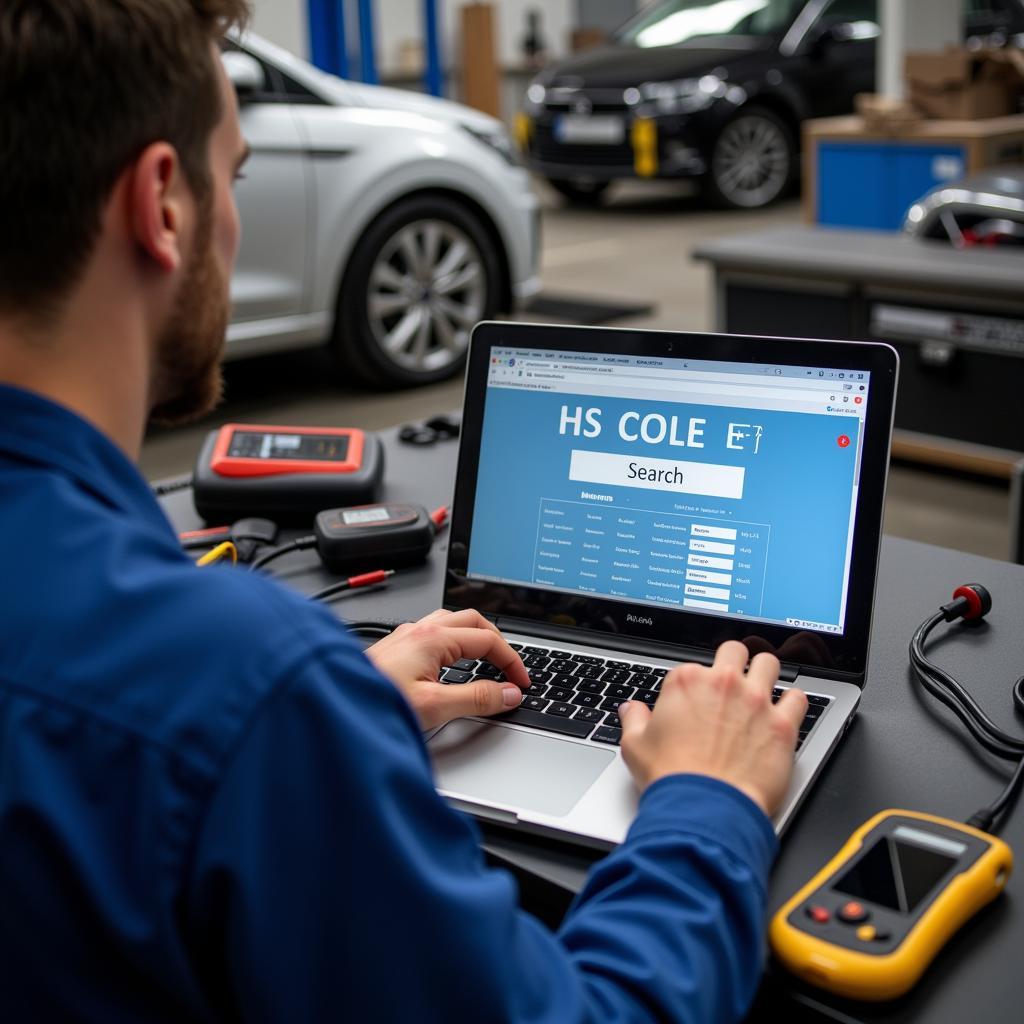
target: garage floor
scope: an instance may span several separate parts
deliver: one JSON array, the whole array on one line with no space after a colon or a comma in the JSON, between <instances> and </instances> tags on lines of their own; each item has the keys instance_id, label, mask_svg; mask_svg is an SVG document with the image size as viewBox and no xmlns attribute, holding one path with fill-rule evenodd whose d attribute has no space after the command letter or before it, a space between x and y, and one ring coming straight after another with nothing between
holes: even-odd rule
<instances>
[{"instance_id":1,"label":"garage floor","mask_svg":"<svg viewBox=\"0 0 1024 1024\"><path fill-rule=\"evenodd\" d=\"M566 209L548 190L543 192L547 210L544 225L543 272L546 293L654 306L651 313L621 321L622 325L683 330L702 330L711 328L711 277L706 265L691 263L687 254L702 240L794 222L800 216L796 202L745 215L708 210L673 187L632 185L620 188L608 206L598 211ZM376 429L454 409L461 404L462 380L413 391L380 395L348 390L323 352L297 352L228 364L227 399L210 419L196 426L150 433L140 463L147 478L156 479L189 471L204 435L213 425L232 420L296 424L334 424ZM887 533L1004 559L1009 545L1009 498L1005 484L951 478L925 470L896 465L891 471L886 519Z\"/></svg>"}]
</instances>

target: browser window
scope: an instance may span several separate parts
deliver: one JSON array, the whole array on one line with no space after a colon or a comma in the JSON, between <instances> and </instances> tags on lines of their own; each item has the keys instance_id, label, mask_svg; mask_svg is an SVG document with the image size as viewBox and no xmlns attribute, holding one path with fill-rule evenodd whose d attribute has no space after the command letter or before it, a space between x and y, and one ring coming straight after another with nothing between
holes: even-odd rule
<instances>
[{"instance_id":1,"label":"browser window","mask_svg":"<svg viewBox=\"0 0 1024 1024\"><path fill-rule=\"evenodd\" d=\"M855 370L495 348L489 369L468 571L472 578L777 624L835 634L843 633L870 373Z\"/></svg>"}]
</instances>

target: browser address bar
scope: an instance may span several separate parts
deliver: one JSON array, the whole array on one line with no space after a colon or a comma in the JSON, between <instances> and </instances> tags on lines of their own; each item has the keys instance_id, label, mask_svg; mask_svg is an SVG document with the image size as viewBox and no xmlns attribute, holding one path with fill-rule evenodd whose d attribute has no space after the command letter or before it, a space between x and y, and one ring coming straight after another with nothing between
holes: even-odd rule
<instances>
[{"instance_id":1,"label":"browser address bar","mask_svg":"<svg viewBox=\"0 0 1024 1024\"><path fill-rule=\"evenodd\" d=\"M593 380L627 377L632 380L683 381L696 381L729 385L742 384L762 389L770 389L774 392L780 379L792 382L791 387L805 391L820 391L836 388L832 382L816 381L798 385L793 378L785 378L756 374L727 374L717 375L703 371L675 370L664 369L653 373L649 368L620 366L612 367L590 367L576 365L565 367L555 364L525 360L521 363L523 368L533 372L534 377L544 374L565 374L567 378Z\"/></svg>"},{"instance_id":2,"label":"browser address bar","mask_svg":"<svg viewBox=\"0 0 1024 1024\"><path fill-rule=\"evenodd\" d=\"M773 400L806 402L813 399L808 393L809 389L773 387L769 389L731 382L707 383L689 381L672 382L671 389L674 395L714 395L762 399L769 398ZM622 384L607 380L594 379L593 375L549 372L541 375L535 374L533 380L556 382L569 385L585 386L589 390L609 391L626 398ZM667 390L664 379L646 376L643 380L659 380L663 386L657 390ZM824 402L827 396L818 389L813 389ZM640 385L636 390L651 390Z\"/></svg>"}]
</instances>

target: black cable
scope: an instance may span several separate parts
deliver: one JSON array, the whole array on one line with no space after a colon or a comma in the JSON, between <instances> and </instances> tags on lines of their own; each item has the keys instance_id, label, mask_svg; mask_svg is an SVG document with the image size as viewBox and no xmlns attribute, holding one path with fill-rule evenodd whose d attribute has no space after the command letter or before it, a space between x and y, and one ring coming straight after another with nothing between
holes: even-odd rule
<instances>
[{"instance_id":1,"label":"black cable","mask_svg":"<svg viewBox=\"0 0 1024 1024\"><path fill-rule=\"evenodd\" d=\"M156 497L161 497L173 493L184 490L192 486L193 478L191 474L185 476L176 478L159 483L151 484L151 490Z\"/></svg>"},{"instance_id":2,"label":"black cable","mask_svg":"<svg viewBox=\"0 0 1024 1024\"><path fill-rule=\"evenodd\" d=\"M1004 759L1017 762L1015 770L1009 781L994 801L971 816L966 824L990 833L997 820L1012 804L1024 780L1024 740L1003 731L992 721L964 687L949 674L927 659L924 653L924 643L937 624L950 618L943 610L931 615L915 632L910 644L910 658L913 672L925 689L956 714L974 738L988 751ZM1012 699L1016 712L1024 715L1024 675L1015 682L1012 691Z\"/></svg>"},{"instance_id":3,"label":"black cable","mask_svg":"<svg viewBox=\"0 0 1024 1024\"><path fill-rule=\"evenodd\" d=\"M396 622L373 621L346 622L345 625L347 630L355 636L373 636L380 638L389 635L402 623Z\"/></svg>"},{"instance_id":4,"label":"black cable","mask_svg":"<svg viewBox=\"0 0 1024 1024\"><path fill-rule=\"evenodd\" d=\"M280 557L289 552L308 549L316 545L317 539L315 534L298 538L290 542L272 549L253 561L249 566L250 570L255 570Z\"/></svg>"}]
</instances>

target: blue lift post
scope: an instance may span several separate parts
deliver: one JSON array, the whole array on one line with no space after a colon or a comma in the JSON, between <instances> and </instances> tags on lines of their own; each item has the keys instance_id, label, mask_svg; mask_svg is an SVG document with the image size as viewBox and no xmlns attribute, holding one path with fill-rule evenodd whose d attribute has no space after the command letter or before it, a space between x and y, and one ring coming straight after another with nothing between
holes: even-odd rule
<instances>
[{"instance_id":1,"label":"blue lift post","mask_svg":"<svg viewBox=\"0 0 1024 1024\"><path fill-rule=\"evenodd\" d=\"M349 77L349 61L346 41L345 10L344 0L308 0L307 6L309 30L310 52L312 63L322 70L344 77Z\"/></svg>"},{"instance_id":2,"label":"blue lift post","mask_svg":"<svg viewBox=\"0 0 1024 1024\"><path fill-rule=\"evenodd\" d=\"M359 0L358 6L359 14L360 49L361 75L362 81L369 84L376 84L378 80L376 64L373 17L373 5L372 0Z\"/></svg>"},{"instance_id":3,"label":"blue lift post","mask_svg":"<svg viewBox=\"0 0 1024 1024\"><path fill-rule=\"evenodd\" d=\"M444 86L440 46L439 19L437 0L424 0L425 49L426 61L426 73L425 84L427 92L432 95L439 97L443 96Z\"/></svg>"}]
</instances>

